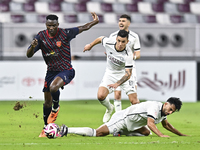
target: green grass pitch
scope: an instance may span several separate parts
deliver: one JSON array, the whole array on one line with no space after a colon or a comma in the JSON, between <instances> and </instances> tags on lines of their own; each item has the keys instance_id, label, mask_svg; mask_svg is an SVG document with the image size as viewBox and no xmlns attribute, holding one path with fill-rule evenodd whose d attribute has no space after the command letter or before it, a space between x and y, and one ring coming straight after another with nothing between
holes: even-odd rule
<instances>
[{"instance_id":1,"label":"green grass pitch","mask_svg":"<svg viewBox=\"0 0 200 150\"><path fill-rule=\"evenodd\" d=\"M128 149L137 150L163 150L167 149L180 150L200 150L200 102L192 103L183 103L182 109L180 111L168 116L168 121L181 132L191 136L181 137L176 135L164 129L161 124L156 125L162 133L172 136L169 138L161 138L154 134L147 137L114 137L111 135L104 137L84 137L76 135L69 135L66 137L54 139L42 138L38 138L43 126L42 111L43 101L21 101L19 102L25 106L20 110L15 112L13 108L16 102L17 101L0 101L0 150L51 150L101 150L105 149L110 150L130 150ZM87 127L98 128L102 123L102 119L105 109L97 100L83 100L79 101L61 101L60 104L61 108L56 122L58 125L65 124L70 127ZM123 108L129 107L130 103L127 99L122 101Z\"/></svg>"}]
</instances>

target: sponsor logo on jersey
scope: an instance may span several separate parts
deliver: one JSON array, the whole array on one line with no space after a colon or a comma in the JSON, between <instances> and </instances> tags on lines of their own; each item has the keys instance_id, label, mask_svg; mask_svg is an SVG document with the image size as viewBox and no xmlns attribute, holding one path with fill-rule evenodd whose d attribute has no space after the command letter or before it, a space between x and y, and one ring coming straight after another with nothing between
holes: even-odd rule
<instances>
[{"instance_id":1,"label":"sponsor logo on jersey","mask_svg":"<svg viewBox=\"0 0 200 150\"><path fill-rule=\"evenodd\" d=\"M112 62L120 65L124 63L123 62L115 58L110 55L108 55L108 57Z\"/></svg>"}]
</instances>

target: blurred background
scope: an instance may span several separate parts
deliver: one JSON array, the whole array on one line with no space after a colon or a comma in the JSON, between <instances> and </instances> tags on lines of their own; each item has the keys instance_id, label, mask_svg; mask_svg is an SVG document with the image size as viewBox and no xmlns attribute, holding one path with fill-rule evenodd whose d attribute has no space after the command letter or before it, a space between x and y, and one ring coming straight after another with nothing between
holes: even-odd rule
<instances>
[{"instance_id":1,"label":"blurred background","mask_svg":"<svg viewBox=\"0 0 200 150\"><path fill-rule=\"evenodd\" d=\"M100 19L100 23L89 30L79 35L71 41L71 47L72 55L75 60L72 64L77 68L77 75L73 83L69 86L75 87L70 93L75 97L69 97L68 93L62 99L96 99L96 93L105 69L105 59L104 49L100 44L94 47L92 51L83 53L83 47L88 43L92 41L99 36L108 36L113 32L118 31L118 20L120 15L127 14L131 16L132 21L130 29L139 35L141 44L141 58L136 62L138 81L138 94L140 98L145 99L156 100L165 99L169 96L177 96L181 97L186 101L196 101L200 100L200 95L197 93L200 85L198 77L200 69L199 60L200 62L200 0L0 0L0 92L2 100L25 99L32 97L38 99L42 99L42 95L27 93L35 88L36 93L41 93L46 67L42 59L41 53L37 52L32 59L26 58L26 51L34 36L41 30L46 29L45 24L46 15L51 14L56 14L59 18L59 27L68 28L82 25L92 20L90 12L96 12ZM43 71L35 71L44 64ZM8 93L11 90L17 92L12 96ZM87 82L88 72L91 72L90 80ZM87 71L82 68L88 65ZM82 85L75 84L83 81ZM88 68L93 68L93 70L88 71ZM127 98L125 93L123 98ZM27 69L29 74L25 73ZM100 72L100 68L104 68Z\"/></svg>"}]
</instances>

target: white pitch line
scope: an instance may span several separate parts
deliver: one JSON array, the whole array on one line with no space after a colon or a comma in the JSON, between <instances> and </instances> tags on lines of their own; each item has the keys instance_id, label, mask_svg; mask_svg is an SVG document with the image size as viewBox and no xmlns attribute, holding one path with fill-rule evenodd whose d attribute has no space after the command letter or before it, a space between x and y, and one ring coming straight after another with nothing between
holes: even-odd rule
<instances>
[{"instance_id":1,"label":"white pitch line","mask_svg":"<svg viewBox=\"0 0 200 150\"><path fill-rule=\"evenodd\" d=\"M18 146L25 145L70 145L68 144L75 145L96 145L96 144L100 145L104 145L106 143L0 143L0 146L6 146L17 145L15 146L20 145ZM177 141L167 142L153 141L151 142L114 142L115 144L128 145L137 145L152 144L192 144L189 142L184 142L182 141L180 142ZM113 143L112 141L111 143Z\"/></svg>"}]
</instances>

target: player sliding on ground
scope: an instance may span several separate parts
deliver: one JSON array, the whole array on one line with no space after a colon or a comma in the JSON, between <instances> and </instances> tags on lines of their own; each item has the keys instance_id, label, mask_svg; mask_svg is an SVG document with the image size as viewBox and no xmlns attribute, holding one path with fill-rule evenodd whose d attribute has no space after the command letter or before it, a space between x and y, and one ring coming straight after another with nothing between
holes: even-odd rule
<instances>
[{"instance_id":1,"label":"player sliding on ground","mask_svg":"<svg viewBox=\"0 0 200 150\"><path fill-rule=\"evenodd\" d=\"M173 133L178 135L181 136L185 136L187 135L183 134L173 127L167 120L167 115L169 115L175 112L175 111L179 111L181 108L182 103L179 98L174 97L170 97L164 104L160 102L154 101L148 101L133 105L123 110L114 113L109 122L106 123L102 125L97 129L93 129L88 127L67 127L66 125L62 125L61 128L60 136L63 137L64 135L67 136L67 134L76 134L86 136L94 136L98 137L101 136L105 136L111 134L120 136L121 135L129 135L133 132L138 132L143 135L147 136L151 133L150 132L146 127L143 126L147 125L148 126L150 130L160 137L170 137L167 135L165 135L159 131L155 124L157 124L161 122L164 128L165 128Z\"/></svg>"}]
</instances>

